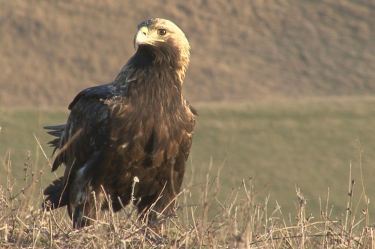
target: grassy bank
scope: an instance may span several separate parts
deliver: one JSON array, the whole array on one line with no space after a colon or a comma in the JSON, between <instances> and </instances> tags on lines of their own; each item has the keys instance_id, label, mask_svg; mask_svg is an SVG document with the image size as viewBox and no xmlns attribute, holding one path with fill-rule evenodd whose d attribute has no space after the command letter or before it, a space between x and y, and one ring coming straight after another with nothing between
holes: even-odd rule
<instances>
[{"instance_id":1,"label":"grassy bank","mask_svg":"<svg viewBox=\"0 0 375 249\"><path fill-rule=\"evenodd\" d=\"M268 208L272 209L279 205L286 214L296 209L295 192L296 187L301 188L309 205L306 211L315 216L319 215L321 201L329 195L330 205L335 215L339 216L345 213L349 170L350 164L355 182L354 190L358 199L363 191L362 183L366 186L365 193L373 200L375 189L371 177L375 172L375 99L371 98L342 98L338 99L283 100L253 104L205 104L197 105L200 114L191 155L189 161L185 185L190 187L193 192L200 188L210 167L213 175L219 174L220 184L219 196L224 197L240 186L243 180L253 179L259 196L270 198ZM2 110L0 112L0 156L2 161L0 181L5 184L6 165L12 164L12 173L18 180L24 178L25 164L36 172L43 171L41 187L55 176L49 172L48 162L37 142L37 139L48 157L51 151L45 146L48 139L41 127L44 125L64 122L67 112L60 110ZM370 203L372 209L374 204Z\"/></svg>"}]
</instances>

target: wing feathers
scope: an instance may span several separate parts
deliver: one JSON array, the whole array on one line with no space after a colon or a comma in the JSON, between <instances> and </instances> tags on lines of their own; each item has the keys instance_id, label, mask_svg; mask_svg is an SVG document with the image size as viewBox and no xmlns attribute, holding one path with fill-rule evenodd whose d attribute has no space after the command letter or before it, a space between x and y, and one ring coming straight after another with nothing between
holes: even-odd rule
<instances>
[{"instance_id":1,"label":"wing feathers","mask_svg":"<svg viewBox=\"0 0 375 249\"><path fill-rule=\"evenodd\" d=\"M47 130L64 130L65 126L65 124L62 124L58 125L44 126L43 128Z\"/></svg>"},{"instance_id":2,"label":"wing feathers","mask_svg":"<svg viewBox=\"0 0 375 249\"><path fill-rule=\"evenodd\" d=\"M67 193L64 189L64 177L60 177L52 182L44 191L44 195L46 195L47 196L42 205L42 208L46 209L47 208L53 209L61 207L67 205Z\"/></svg>"},{"instance_id":3,"label":"wing feathers","mask_svg":"<svg viewBox=\"0 0 375 249\"><path fill-rule=\"evenodd\" d=\"M70 146L72 146L82 133L82 129L78 129L73 135L69 137L68 141L64 142L63 146L59 148L58 154L56 156L53 163L52 170L53 171L55 171L61 163L63 163L65 160L66 151L68 150Z\"/></svg>"},{"instance_id":4,"label":"wing feathers","mask_svg":"<svg viewBox=\"0 0 375 249\"><path fill-rule=\"evenodd\" d=\"M60 142L60 137L59 137L57 138L56 138L48 142L49 145L54 148L53 152L54 154L56 150L59 146Z\"/></svg>"},{"instance_id":5,"label":"wing feathers","mask_svg":"<svg viewBox=\"0 0 375 249\"><path fill-rule=\"evenodd\" d=\"M60 125L47 126L43 127L43 128L47 130L47 133L55 137L57 137L53 139L47 143L53 148L53 154L58 149L61 143L61 139L66 126L66 124L62 124Z\"/></svg>"}]
</instances>

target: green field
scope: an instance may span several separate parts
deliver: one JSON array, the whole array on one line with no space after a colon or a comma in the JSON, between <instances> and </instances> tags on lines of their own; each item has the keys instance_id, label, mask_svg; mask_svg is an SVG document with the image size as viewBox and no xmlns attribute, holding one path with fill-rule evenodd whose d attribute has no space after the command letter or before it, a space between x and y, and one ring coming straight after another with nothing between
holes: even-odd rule
<instances>
[{"instance_id":1,"label":"green field","mask_svg":"<svg viewBox=\"0 0 375 249\"><path fill-rule=\"evenodd\" d=\"M297 202L295 191L297 185L303 191L308 203L308 213L312 212L314 216L319 216L319 199L322 198L324 204L329 189L330 202L336 215L340 217L345 208L347 196L349 169L352 164L352 173L355 180L355 198L359 198L363 191L361 169L366 193L372 201L375 196L375 188L371 178L375 173L375 98L341 98L298 100L280 100L261 103L225 104L196 104L199 114L198 123L188 167L185 183L194 192L204 181L205 175L211 166L210 175L215 177L220 171L220 195L224 198L233 190L240 187L243 179L254 179L258 199L263 200L269 196L268 208L273 209L278 203L285 214L294 210ZM51 152L46 145L48 139L41 127L45 125L65 122L67 112L60 110L50 110L2 109L0 113L0 158L2 162L0 180L3 185L6 181L6 166L10 159L12 166L12 172L21 183L24 174L23 170L27 161L37 173L40 169L44 170L42 185L54 177L49 171L48 162L38 146L35 136L39 141L49 157ZM370 201L370 209L374 209L374 204Z\"/></svg>"}]
</instances>

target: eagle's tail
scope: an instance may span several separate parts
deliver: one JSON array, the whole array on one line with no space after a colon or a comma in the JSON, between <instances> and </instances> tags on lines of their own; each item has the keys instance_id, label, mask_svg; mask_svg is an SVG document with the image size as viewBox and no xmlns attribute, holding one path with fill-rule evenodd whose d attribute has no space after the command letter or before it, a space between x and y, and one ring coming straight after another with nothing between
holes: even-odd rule
<instances>
[{"instance_id":1,"label":"eagle's tail","mask_svg":"<svg viewBox=\"0 0 375 249\"><path fill-rule=\"evenodd\" d=\"M62 125L45 126L44 129L46 129L48 134L49 134L55 137L54 139L47 143L54 148L54 152L60 147L60 143L62 135L65 129L66 124L60 124Z\"/></svg>"},{"instance_id":2,"label":"eagle's tail","mask_svg":"<svg viewBox=\"0 0 375 249\"><path fill-rule=\"evenodd\" d=\"M62 207L68 204L68 197L64 182L64 177L60 177L52 182L44 191L44 196L45 194L46 198L43 203L42 206L43 209L54 209Z\"/></svg>"}]
</instances>

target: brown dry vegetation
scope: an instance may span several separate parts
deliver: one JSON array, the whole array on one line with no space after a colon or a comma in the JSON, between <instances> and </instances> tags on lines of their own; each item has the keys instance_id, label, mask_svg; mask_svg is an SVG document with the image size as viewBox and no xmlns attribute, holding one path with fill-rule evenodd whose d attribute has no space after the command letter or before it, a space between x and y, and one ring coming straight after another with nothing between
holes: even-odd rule
<instances>
[{"instance_id":1,"label":"brown dry vegetation","mask_svg":"<svg viewBox=\"0 0 375 249\"><path fill-rule=\"evenodd\" d=\"M24 180L24 187L19 193L13 189L14 181L11 176L11 160L4 161L4 165L8 170L7 184L0 186L0 248L7 248L302 248L375 248L374 227L369 224L369 211L368 206L358 213L355 209L357 203L353 203L353 180L349 175L349 183L347 209L344 219L340 220L331 217L331 211L329 207L329 197L322 202L322 208L319 217L311 217L306 211L306 200L300 190L296 189L296 209L293 215L285 216L280 208L269 209L267 199L263 201L257 195L251 180L243 181L242 185L224 198L219 198L217 194L220 186L219 178L207 175L205 183L201 185L200 202L195 205L191 205L192 185L187 185L179 197L179 204L176 208L177 216L173 217L164 217L160 214L160 224L156 226L147 226L145 222L138 220L132 207L128 207L124 211L117 213L109 211L100 215L100 219L94 222L94 225L78 230L73 229L65 211L59 211L49 212L42 210L38 204L34 203L30 196L40 195L40 184L43 172L32 172L29 165L25 163ZM209 215L211 207L220 210L213 215ZM366 195L362 195L360 200L370 204Z\"/></svg>"},{"instance_id":2,"label":"brown dry vegetation","mask_svg":"<svg viewBox=\"0 0 375 249\"><path fill-rule=\"evenodd\" d=\"M189 98L196 101L216 100L245 100L279 96L354 95L375 93L375 2L370 0L314 0L268 1L258 0L214 1L196 0L188 1L154 0L132 1L113 0L99 1L35 1L12 1L0 0L0 105L45 105L66 106L78 90L91 85L110 81L133 52L132 39L138 22L150 16L158 16L168 18L180 25L189 37L192 47L192 61L185 88Z\"/></svg>"},{"instance_id":3,"label":"brown dry vegetation","mask_svg":"<svg viewBox=\"0 0 375 249\"><path fill-rule=\"evenodd\" d=\"M118 213L106 212L91 226L81 230L73 230L65 210L50 213L41 210L42 190L51 174L45 172L49 160L42 161L44 140L34 153L28 152L26 161L20 150L34 148L41 123L35 111L1 112L0 127L6 135L1 139L0 214L0 248L249 248L375 248L373 219L370 215L373 205L369 199L373 197L371 182L373 156L373 101L363 104L357 96L337 104L321 101L321 96L354 95L375 95L375 2L370 0L309 0L271 1L255 0L217 1L197 0L185 1L159 0L126 1L118 0L94 1L85 0L53 1L14 1L0 0L0 104L6 110L16 106L66 106L79 89L96 84L110 81L133 52L132 41L137 22L155 15L173 20L187 33L192 46L192 62L185 87L186 94L192 102L217 101L234 101L288 99L287 105L272 102L268 107L254 108L233 104L203 104L192 155L200 172L188 174L176 208L177 217L166 217L161 228L149 227L138 219L131 206ZM355 167L358 162L354 161L347 187L342 184L343 170L353 157L347 144L357 138L367 150L365 163L371 167L363 172ZM302 103L289 98L304 98L317 97L319 105ZM296 187L296 198L290 198L290 187L302 182L304 193ZM221 170L225 177L216 176L221 160L226 161L229 166ZM51 121L60 120L64 113L49 113ZM206 158L211 157L212 169L205 178L204 173L208 164ZM261 178L268 180L258 190L253 184ZM281 190L267 197L267 185L272 185L272 191ZM342 202L338 196L346 194L346 188L348 195L347 202ZM257 174L254 180L245 180L238 186L241 179ZM316 213L317 196L322 196L319 209ZM11 154L10 145L17 147L19 153ZM344 213L337 214L337 206L344 207ZM320 192L327 187L332 187L331 192ZM225 153L232 153L227 161ZM353 192L353 178L357 183ZM284 207L297 207L291 210Z\"/></svg>"}]
</instances>

